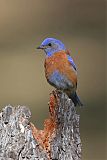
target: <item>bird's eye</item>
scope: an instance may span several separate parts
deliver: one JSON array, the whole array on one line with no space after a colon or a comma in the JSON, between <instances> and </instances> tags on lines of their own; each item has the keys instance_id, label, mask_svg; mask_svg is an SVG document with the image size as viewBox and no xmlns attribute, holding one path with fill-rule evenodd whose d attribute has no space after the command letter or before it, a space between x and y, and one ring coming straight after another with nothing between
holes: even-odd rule
<instances>
[{"instance_id":1,"label":"bird's eye","mask_svg":"<svg viewBox=\"0 0 107 160\"><path fill-rule=\"evenodd\" d=\"M52 46L51 42L50 44L49 42L48 46Z\"/></svg>"}]
</instances>

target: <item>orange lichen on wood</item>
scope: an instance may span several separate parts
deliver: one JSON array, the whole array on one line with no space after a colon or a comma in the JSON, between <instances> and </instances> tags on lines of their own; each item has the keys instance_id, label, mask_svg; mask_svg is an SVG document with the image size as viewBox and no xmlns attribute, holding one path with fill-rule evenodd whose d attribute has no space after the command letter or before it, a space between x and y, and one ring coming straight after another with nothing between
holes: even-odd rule
<instances>
[{"instance_id":1,"label":"orange lichen on wood","mask_svg":"<svg viewBox=\"0 0 107 160\"><path fill-rule=\"evenodd\" d=\"M50 113L49 118L44 121L44 128L43 130L39 130L31 123L32 132L34 137L38 143L40 147L41 147L46 150L47 154L48 152L48 157L50 153L50 143L52 139L55 135L55 130L57 126L56 121L55 107L57 106L57 97L55 97L54 91L52 94L51 92L49 104L49 109Z\"/></svg>"}]
</instances>

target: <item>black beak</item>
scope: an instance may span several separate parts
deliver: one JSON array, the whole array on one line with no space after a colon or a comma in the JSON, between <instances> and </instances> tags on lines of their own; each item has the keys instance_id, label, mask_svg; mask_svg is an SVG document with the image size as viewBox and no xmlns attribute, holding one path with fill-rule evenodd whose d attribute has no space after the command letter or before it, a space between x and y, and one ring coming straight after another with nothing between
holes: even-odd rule
<instances>
[{"instance_id":1,"label":"black beak","mask_svg":"<svg viewBox=\"0 0 107 160\"><path fill-rule=\"evenodd\" d=\"M38 49L45 49L46 47L41 45L36 48Z\"/></svg>"}]
</instances>

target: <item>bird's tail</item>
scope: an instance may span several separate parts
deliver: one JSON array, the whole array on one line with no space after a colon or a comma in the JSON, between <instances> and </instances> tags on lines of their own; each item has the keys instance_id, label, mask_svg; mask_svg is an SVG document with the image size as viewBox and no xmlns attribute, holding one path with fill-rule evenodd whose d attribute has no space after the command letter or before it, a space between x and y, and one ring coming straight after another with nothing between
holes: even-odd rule
<instances>
[{"instance_id":1,"label":"bird's tail","mask_svg":"<svg viewBox=\"0 0 107 160\"><path fill-rule=\"evenodd\" d=\"M70 97L72 100L75 106L83 106L82 102L81 102L79 97L78 96L76 92L72 94L71 93Z\"/></svg>"}]
</instances>

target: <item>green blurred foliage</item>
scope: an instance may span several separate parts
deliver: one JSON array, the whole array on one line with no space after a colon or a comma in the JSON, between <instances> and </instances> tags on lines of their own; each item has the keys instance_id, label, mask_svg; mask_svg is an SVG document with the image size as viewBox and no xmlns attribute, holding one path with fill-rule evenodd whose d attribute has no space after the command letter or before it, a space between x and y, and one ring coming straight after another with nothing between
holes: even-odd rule
<instances>
[{"instance_id":1,"label":"green blurred foliage","mask_svg":"<svg viewBox=\"0 0 107 160\"><path fill-rule=\"evenodd\" d=\"M42 52L35 49L42 41L45 37L54 37L63 41L67 47L70 50L78 69L78 92L82 100L86 107L77 110L81 116L80 123L81 136L83 147L83 160L106 160L106 147L105 143L106 139L106 135L105 131L106 125L105 115L106 117L105 100L105 52L105 1L101 0L56 0L52 1L48 0L43 1L39 0L8 0L10 1L0 0L0 107L2 108L7 104L18 105L17 104L29 106L32 112L32 120L39 128L43 128L43 122L46 117L48 117L48 106L49 94L53 89L46 81L44 73L44 60L45 56Z\"/></svg>"}]
</instances>

